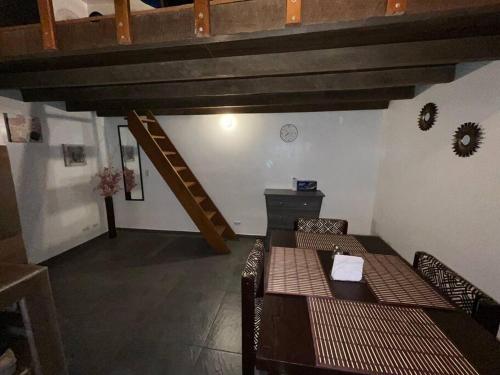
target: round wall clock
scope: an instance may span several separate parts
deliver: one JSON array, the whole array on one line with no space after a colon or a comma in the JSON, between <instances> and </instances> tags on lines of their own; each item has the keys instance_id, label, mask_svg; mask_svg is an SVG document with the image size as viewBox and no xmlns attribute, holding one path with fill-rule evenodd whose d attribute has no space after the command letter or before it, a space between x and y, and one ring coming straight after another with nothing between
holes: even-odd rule
<instances>
[{"instance_id":1,"label":"round wall clock","mask_svg":"<svg viewBox=\"0 0 500 375\"><path fill-rule=\"evenodd\" d=\"M469 122L461 125L455 132L453 139L453 150L458 156L463 157L469 157L477 151L481 144L484 136L483 131L478 124Z\"/></svg>"},{"instance_id":2,"label":"round wall clock","mask_svg":"<svg viewBox=\"0 0 500 375\"><path fill-rule=\"evenodd\" d=\"M296 126L292 124L286 124L281 127L280 134L281 139L285 142L289 143L295 141L298 136L298 130Z\"/></svg>"},{"instance_id":3,"label":"round wall clock","mask_svg":"<svg viewBox=\"0 0 500 375\"><path fill-rule=\"evenodd\" d=\"M437 105L433 103L427 103L422 109L420 112L418 119L418 125L421 130L426 131L430 129L434 124L437 118L438 110Z\"/></svg>"}]
</instances>

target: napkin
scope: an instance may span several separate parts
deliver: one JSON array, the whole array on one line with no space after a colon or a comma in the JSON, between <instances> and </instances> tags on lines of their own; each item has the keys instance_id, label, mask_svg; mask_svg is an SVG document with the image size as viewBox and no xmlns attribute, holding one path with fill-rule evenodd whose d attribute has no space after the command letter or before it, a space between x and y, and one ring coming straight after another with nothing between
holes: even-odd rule
<instances>
[{"instance_id":1,"label":"napkin","mask_svg":"<svg viewBox=\"0 0 500 375\"><path fill-rule=\"evenodd\" d=\"M335 255L332 269L331 276L333 280L346 281L359 281L362 279L364 259L360 257L355 256L341 255Z\"/></svg>"}]
</instances>

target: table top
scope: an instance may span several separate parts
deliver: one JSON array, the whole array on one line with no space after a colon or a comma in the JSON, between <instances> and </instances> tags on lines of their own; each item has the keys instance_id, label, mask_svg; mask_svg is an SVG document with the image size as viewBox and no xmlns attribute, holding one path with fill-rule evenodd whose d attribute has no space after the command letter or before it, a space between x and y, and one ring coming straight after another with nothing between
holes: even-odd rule
<instances>
[{"instance_id":1,"label":"table top","mask_svg":"<svg viewBox=\"0 0 500 375\"><path fill-rule=\"evenodd\" d=\"M261 332L259 346L257 353L257 368L273 372L285 372L289 374L331 374L340 372L329 369L315 367L315 356L306 296L271 294L265 294L261 325ZM451 340L463 354L473 365L480 374L491 375L500 375L500 342L468 315L458 309L454 311L424 308L425 312ZM329 280L330 286L334 290L336 298L375 303L378 302L366 283L358 283L335 281ZM397 255L397 253L380 238L371 236L355 236L370 253ZM271 246L288 247L295 247L295 236L293 231L272 231L271 236ZM331 251L317 251L323 268L328 274L332 264ZM268 257L266 257L266 280L267 274Z\"/></svg>"},{"instance_id":2,"label":"table top","mask_svg":"<svg viewBox=\"0 0 500 375\"><path fill-rule=\"evenodd\" d=\"M264 195L269 196L292 196L313 197L323 197L326 195L320 191L322 190L310 191L298 191L290 189L265 189L264 194Z\"/></svg>"}]
</instances>

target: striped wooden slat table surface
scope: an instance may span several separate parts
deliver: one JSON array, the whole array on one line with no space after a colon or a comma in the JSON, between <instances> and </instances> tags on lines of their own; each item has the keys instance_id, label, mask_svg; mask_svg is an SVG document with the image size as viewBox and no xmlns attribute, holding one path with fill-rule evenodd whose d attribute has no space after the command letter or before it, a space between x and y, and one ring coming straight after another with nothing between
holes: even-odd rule
<instances>
[{"instance_id":1,"label":"striped wooden slat table surface","mask_svg":"<svg viewBox=\"0 0 500 375\"><path fill-rule=\"evenodd\" d=\"M453 305L438 293L407 264L398 256L389 255L367 254L361 255L365 260L363 273L364 277L373 293L379 302L383 303L426 307L446 309L454 309Z\"/></svg>"},{"instance_id":2,"label":"striped wooden slat table surface","mask_svg":"<svg viewBox=\"0 0 500 375\"><path fill-rule=\"evenodd\" d=\"M296 240L296 244L298 248L332 251L335 249L335 246L339 246L341 250L348 251L350 255L358 255L367 253L367 251L359 241L354 236L348 235L340 235L317 233L295 232Z\"/></svg>"},{"instance_id":3,"label":"striped wooden slat table surface","mask_svg":"<svg viewBox=\"0 0 500 375\"><path fill-rule=\"evenodd\" d=\"M308 297L308 306L317 365L315 366L363 374L431 375L477 375L478 373L447 337L421 309L397 306L393 306L324 298Z\"/></svg>"},{"instance_id":4,"label":"striped wooden slat table surface","mask_svg":"<svg viewBox=\"0 0 500 375\"><path fill-rule=\"evenodd\" d=\"M315 250L278 247L272 247L270 254L270 260L266 290L266 293L284 294L331 297L333 296L327 280L325 276L318 256Z\"/></svg>"}]
</instances>

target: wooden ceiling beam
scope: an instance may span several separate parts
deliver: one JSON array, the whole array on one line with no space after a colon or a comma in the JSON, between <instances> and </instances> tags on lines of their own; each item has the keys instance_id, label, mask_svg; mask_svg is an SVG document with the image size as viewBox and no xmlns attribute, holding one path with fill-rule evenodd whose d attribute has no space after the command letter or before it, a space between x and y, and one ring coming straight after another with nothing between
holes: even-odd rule
<instances>
[{"instance_id":1,"label":"wooden ceiling beam","mask_svg":"<svg viewBox=\"0 0 500 375\"><path fill-rule=\"evenodd\" d=\"M191 108L152 109L153 114L158 115L190 115L219 114L230 113L234 114L241 113L282 113L305 112L343 111L360 110L379 110L388 108L389 101L381 101L379 102L361 102L343 103L321 104L290 105L268 105L248 106ZM97 115L101 117L113 117L126 116L129 111L119 110L104 110L97 110Z\"/></svg>"},{"instance_id":2,"label":"wooden ceiling beam","mask_svg":"<svg viewBox=\"0 0 500 375\"><path fill-rule=\"evenodd\" d=\"M66 103L66 110L70 112L123 109L130 110L164 109L173 108L222 107L228 107L266 105L288 105L286 106L312 104L321 105L328 105L332 103L359 102L387 101L397 99L410 99L414 97L414 87L399 87L395 88L390 88L366 90L359 90L324 92L283 94L268 94L233 96L201 97L196 97L161 99L133 100L101 100L101 99L90 101L71 101Z\"/></svg>"},{"instance_id":3,"label":"wooden ceiling beam","mask_svg":"<svg viewBox=\"0 0 500 375\"><path fill-rule=\"evenodd\" d=\"M242 79L210 80L200 81L109 86L105 87L69 88L27 89L22 91L23 99L28 102L43 101L89 101L97 99L101 100L135 100L178 98L206 96L253 95L270 93L283 94L287 93L329 91L376 89L376 88L410 86L425 84L447 83L453 81L455 74L455 65L450 65L439 66L395 69L388 70L306 75L287 77L269 77Z\"/></svg>"},{"instance_id":4,"label":"wooden ceiling beam","mask_svg":"<svg viewBox=\"0 0 500 375\"><path fill-rule=\"evenodd\" d=\"M17 88L80 87L86 86L185 81L194 80L238 78L246 78L279 75L279 76L334 72L450 64L473 61L491 60L500 58L500 35L457 39L377 45L259 55L239 56L181 61L171 61L154 63L86 68L39 72L5 73L0 75L0 89Z\"/></svg>"}]
</instances>

